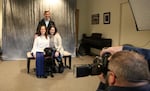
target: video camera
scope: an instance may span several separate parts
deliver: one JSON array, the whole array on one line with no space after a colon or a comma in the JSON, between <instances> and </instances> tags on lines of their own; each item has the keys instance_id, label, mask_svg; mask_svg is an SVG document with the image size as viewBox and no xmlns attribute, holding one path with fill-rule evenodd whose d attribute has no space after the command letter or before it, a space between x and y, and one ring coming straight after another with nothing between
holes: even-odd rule
<instances>
[{"instance_id":1,"label":"video camera","mask_svg":"<svg viewBox=\"0 0 150 91\"><path fill-rule=\"evenodd\" d=\"M107 75L108 67L108 61L109 63L108 58L109 58L111 54L109 53L105 53L101 56L103 57L96 56L95 59L94 59L92 64L87 64L79 65L74 67L74 73L75 77L84 77L90 75L98 75L102 73L103 73L105 77Z\"/></svg>"}]
</instances>

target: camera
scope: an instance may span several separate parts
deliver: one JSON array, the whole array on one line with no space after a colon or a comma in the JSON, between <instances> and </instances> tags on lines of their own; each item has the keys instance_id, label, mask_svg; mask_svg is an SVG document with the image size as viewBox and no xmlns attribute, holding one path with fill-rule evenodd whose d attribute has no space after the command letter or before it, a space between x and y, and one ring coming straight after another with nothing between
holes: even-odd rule
<instances>
[{"instance_id":1,"label":"camera","mask_svg":"<svg viewBox=\"0 0 150 91\"><path fill-rule=\"evenodd\" d=\"M108 61L109 63L108 58L109 58L111 54L109 53L105 53L100 57L101 56L96 56L94 59L92 64L87 64L75 65L74 68L74 73L75 77L83 77L91 75L98 75L102 73L103 73L105 77L107 75L108 67Z\"/></svg>"}]
</instances>

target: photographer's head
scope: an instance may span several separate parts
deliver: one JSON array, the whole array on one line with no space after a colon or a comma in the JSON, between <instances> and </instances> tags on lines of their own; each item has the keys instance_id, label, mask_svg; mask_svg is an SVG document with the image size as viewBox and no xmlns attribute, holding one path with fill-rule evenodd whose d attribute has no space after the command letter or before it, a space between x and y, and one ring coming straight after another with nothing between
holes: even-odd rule
<instances>
[{"instance_id":1,"label":"photographer's head","mask_svg":"<svg viewBox=\"0 0 150 91\"><path fill-rule=\"evenodd\" d=\"M121 51L119 52L115 52L117 53L113 54L109 62L108 67L109 70L107 76L108 84L111 86L138 86L146 83L147 85L149 78L149 71L147 62L142 55L139 54L132 51Z\"/></svg>"}]
</instances>

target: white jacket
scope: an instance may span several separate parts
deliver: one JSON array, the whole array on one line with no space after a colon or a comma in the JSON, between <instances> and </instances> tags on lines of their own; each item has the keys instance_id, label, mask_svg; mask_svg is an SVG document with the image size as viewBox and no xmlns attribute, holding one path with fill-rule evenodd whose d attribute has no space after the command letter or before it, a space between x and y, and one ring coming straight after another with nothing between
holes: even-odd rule
<instances>
[{"instance_id":1,"label":"white jacket","mask_svg":"<svg viewBox=\"0 0 150 91\"><path fill-rule=\"evenodd\" d=\"M45 36L39 36L35 38L34 41L33 47L31 51L32 54L33 52L35 58L36 56L36 52L44 52L44 49L47 47L49 47L49 41L50 41L48 36L47 38L47 40Z\"/></svg>"},{"instance_id":2,"label":"white jacket","mask_svg":"<svg viewBox=\"0 0 150 91\"><path fill-rule=\"evenodd\" d=\"M56 33L54 36L54 45L57 51L60 52L60 53L63 57L64 50L62 44L62 39L59 33Z\"/></svg>"}]
</instances>

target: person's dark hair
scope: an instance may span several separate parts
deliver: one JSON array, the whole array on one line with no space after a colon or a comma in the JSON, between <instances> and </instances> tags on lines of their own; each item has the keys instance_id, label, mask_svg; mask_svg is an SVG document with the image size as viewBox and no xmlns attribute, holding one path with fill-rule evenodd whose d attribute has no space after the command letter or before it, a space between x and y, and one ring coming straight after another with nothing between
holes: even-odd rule
<instances>
[{"instance_id":1,"label":"person's dark hair","mask_svg":"<svg viewBox=\"0 0 150 91\"><path fill-rule=\"evenodd\" d=\"M41 30L40 32L41 28L42 27L44 26L46 31L45 34L46 40L47 38L47 33L46 26L45 25L41 25L37 33L35 34L38 34L39 37L41 34Z\"/></svg>"},{"instance_id":2,"label":"person's dark hair","mask_svg":"<svg viewBox=\"0 0 150 91\"><path fill-rule=\"evenodd\" d=\"M48 34L51 35L50 32L51 28L54 28L55 30L54 36L57 32L57 30L56 26L52 25L48 30Z\"/></svg>"}]
</instances>

